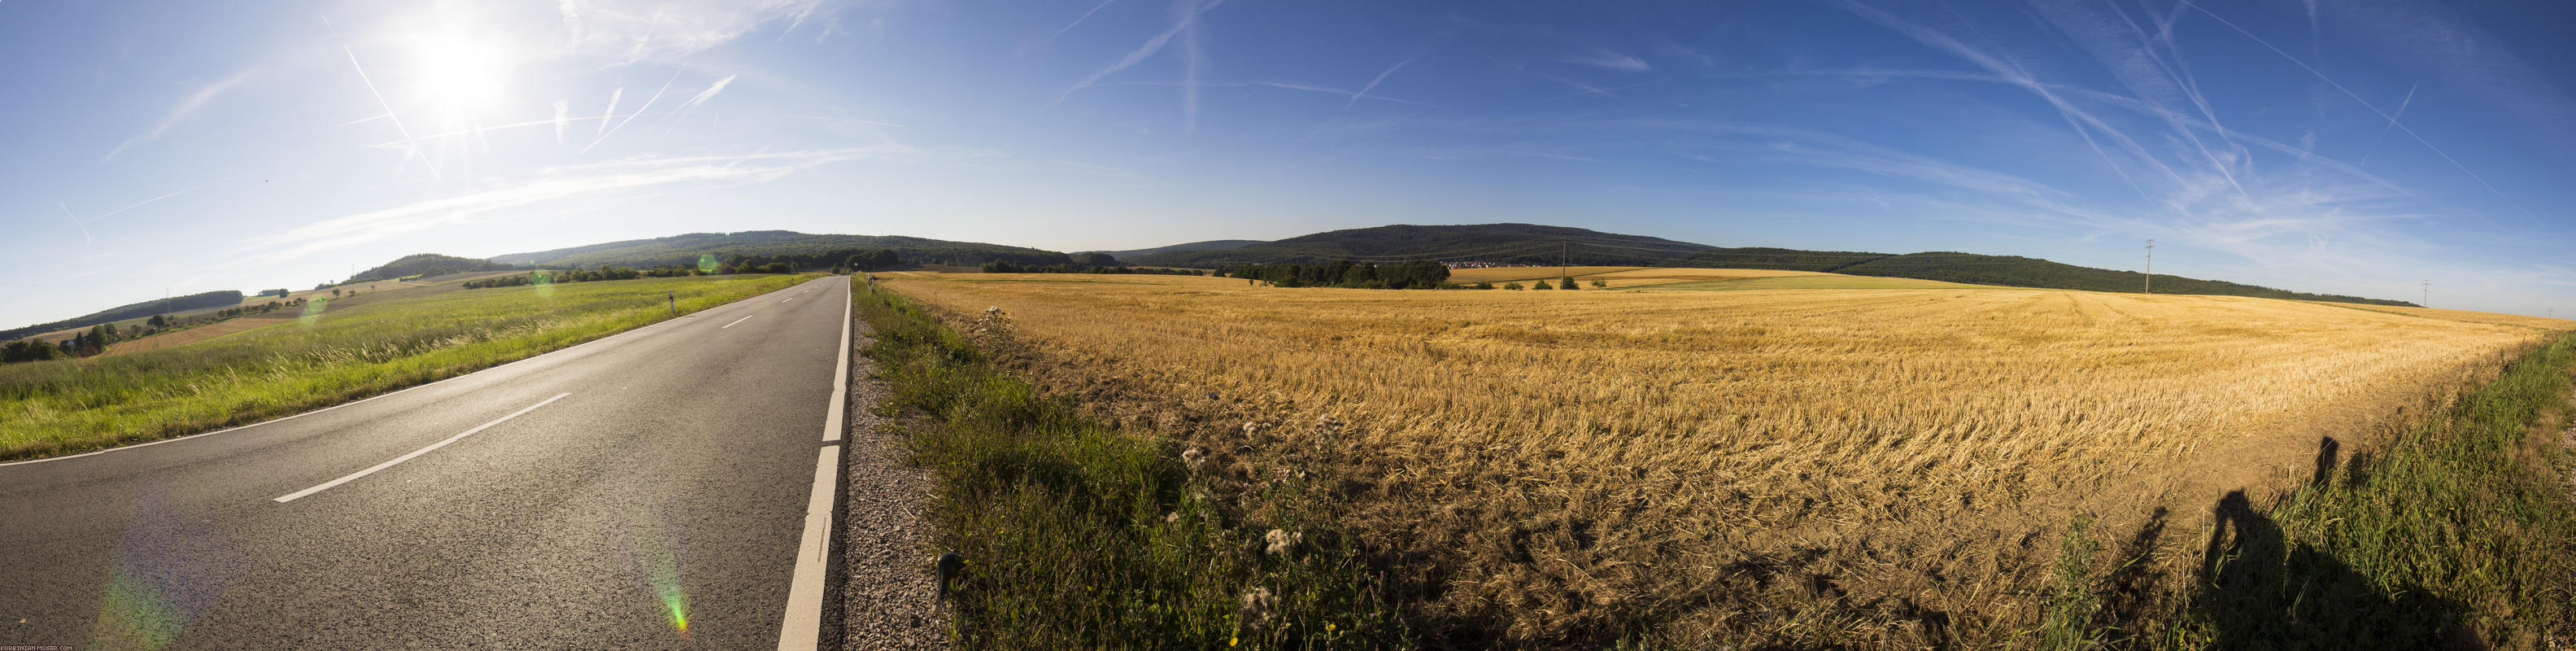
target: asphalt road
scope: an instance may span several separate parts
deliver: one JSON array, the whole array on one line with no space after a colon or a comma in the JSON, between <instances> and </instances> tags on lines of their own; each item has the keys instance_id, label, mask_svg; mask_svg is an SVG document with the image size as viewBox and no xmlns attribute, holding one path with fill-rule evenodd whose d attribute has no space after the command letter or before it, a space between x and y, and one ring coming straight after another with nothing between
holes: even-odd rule
<instances>
[{"instance_id":1,"label":"asphalt road","mask_svg":"<svg viewBox=\"0 0 2576 651\"><path fill-rule=\"evenodd\" d=\"M829 518L831 497L815 502L818 465L836 475L836 394L847 334L847 278L834 276L464 377L267 423L82 456L0 465L0 645L64 645L79 649L793 648L813 639L780 644L782 629L811 631L786 620L801 546L819 559L808 514Z\"/></svg>"}]
</instances>

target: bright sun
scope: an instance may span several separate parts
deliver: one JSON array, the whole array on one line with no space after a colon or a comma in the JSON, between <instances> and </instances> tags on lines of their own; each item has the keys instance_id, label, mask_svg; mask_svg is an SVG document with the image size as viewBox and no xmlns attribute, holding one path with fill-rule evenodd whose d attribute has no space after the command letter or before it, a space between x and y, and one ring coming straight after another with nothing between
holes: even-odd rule
<instances>
[{"instance_id":1,"label":"bright sun","mask_svg":"<svg viewBox=\"0 0 2576 651\"><path fill-rule=\"evenodd\" d=\"M418 40L415 49L418 76L415 88L424 99L442 107L450 118L469 119L498 105L504 96L512 70L513 58L508 46L500 38L458 30L440 34L425 35Z\"/></svg>"}]
</instances>

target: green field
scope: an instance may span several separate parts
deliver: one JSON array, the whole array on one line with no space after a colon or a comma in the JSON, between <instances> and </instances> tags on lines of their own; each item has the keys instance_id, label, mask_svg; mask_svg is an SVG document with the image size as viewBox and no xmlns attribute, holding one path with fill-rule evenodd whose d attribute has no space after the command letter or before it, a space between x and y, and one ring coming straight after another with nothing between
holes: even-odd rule
<instances>
[{"instance_id":1,"label":"green field","mask_svg":"<svg viewBox=\"0 0 2576 651\"><path fill-rule=\"evenodd\" d=\"M676 292L679 312L688 313L779 289L816 277L807 275L647 279L458 291L332 310L324 300L307 305L303 318L183 347L125 355L0 366L0 459L54 455L199 432L281 416L460 375L671 318L665 292Z\"/></svg>"}]
</instances>

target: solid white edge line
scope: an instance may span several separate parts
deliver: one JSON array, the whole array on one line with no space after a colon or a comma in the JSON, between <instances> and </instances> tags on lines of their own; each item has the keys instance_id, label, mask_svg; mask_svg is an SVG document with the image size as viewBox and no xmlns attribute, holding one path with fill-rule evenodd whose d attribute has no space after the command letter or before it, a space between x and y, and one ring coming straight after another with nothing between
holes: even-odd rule
<instances>
[{"instance_id":1,"label":"solid white edge line","mask_svg":"<svg viewBox=\"0 0 2576 651\"><path fill-rule=\"evenodd\" d=\"M840 343L840 354L837 362L832 391L834 398L827 412L827 422L823 440L828 442L841 440L845 413L851 351L852 323L854 305L850 304L853 299L845 299L844 320Z\"/></svg>"},{"instance_id":2,"label":"solid white edge line","mask_svg":"<svg viewBox=\"0 0 2576 651\"><path fill-rule=\"evenodd\" d=\"M566 392L485 423L449 438L387 461L316 486L273 499L279 503L286 503L374 473L435 450L474 434L512 419L570 395Z\"/></svg>"},{"instance_id":3,"label":"solid white edge line","mask_svg":"<svg viewBox=\"0 0 2576 651\"><path fill-rule=\"evenodd\" d=\"M573 346L436 381L356 400L249 424L183 436L108 448L79 454L0 462L1 467L60 461L146 447L267 425L362 403L510 367L516 365L540 360L570 351L647 331L666 325L683 323L678 317L618 333ZM751 298L708 308L683 316L693 316L738 305L748 304Z\"/></svg>"},{"instance_id":4,"label":"solid white edge line","mask_svg":"<svg viewBox=\"0 0 2576 651\"><path fill-rule=\"evenodd\" d=\"M830 536L833 528L835 480L840 472L840 439L845 410L851 332L852 304L845 278L845 308L840 312L843 328L831 404L827 412L825 441L834 443L821 448L794 570L777 648L781 651L811 651L819 646Z\"/></svg>"},{"instance_id":5,"label":"solid white edge line","mask_svg":"<svg viewBox=\"0 0 2576 651\"><path fill-rule=\"evenodd\" d=\"M809 501L777 648L781 651L813 651L819 644L827 562L825 558L831 526L834 478L839 466L838 444L822 446L818 454L815 479Z\"/></svg>"},{"instance_id":6,"label":"solid white edge line","mask_svg":"<svg viewBox=\"0 0 2576 651\"><path fill-rule=\"evenodd\" d=\"M732 325L736 325L751 318L757 314L752 315L747 315L737 320L719 328L720 329L726 329L731 327Z\"/></svg>"}]
</instances>

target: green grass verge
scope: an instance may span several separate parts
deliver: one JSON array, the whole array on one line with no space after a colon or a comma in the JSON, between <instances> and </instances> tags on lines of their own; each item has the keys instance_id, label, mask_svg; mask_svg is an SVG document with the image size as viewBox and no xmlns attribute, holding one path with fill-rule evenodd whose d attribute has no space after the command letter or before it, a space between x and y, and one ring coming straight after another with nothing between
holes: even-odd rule
<instances>
[{"instance_id":1,"label":"green grass verge","mask_svg":"<svg viewBox=\"0 0 2576 651\"><path fill-rule=\"evenodd\" d=\"M637 280L459 291L332 311L326 299L310 302L297 320L171 349L85 359L0 365L0 460L63 454L194 433L278 417L468 373L671 318L665 292L676 292L679 311L687 313L787 287L814 275Z\"/></svg>"},{"instance_id":2,"label":"green grass verge","mask_svg":"<svg viewBox=\"0 0 2576 651\"><path fill-rule=\"evenodd\" d=\"M899 418L912 459L933 471L941 488L932 513L940 546L967 559L954 601L953 634L964 649L1229 649L1405 648L1413 643L1346 535L1320 515L1321 498L1292 483L1272 483L1248 500L1269 505L1254 516L1231 508L1170 444L1146 433L1117 431L1085 417L1073 403L1047 397L989 364L985 351L1008 342L1005 328L984 328L975 341L950 329L900 295L854 287L854 303L876 334L864 353L879 364L890 395L880 408Z\"/></svg>"},{"instance_id":3,"label":"green grass verge","mask_svg":"<svg viewBox=\"0 0 2576 651\"><path fill-rule=\"evenodd\" d=\"M2576 371L2576 333L2525 354L2485 386L2465 392L2375 451L2337 464L2341 445L2321 441L2319 470L2309 482L2265 504L2233 492L2215 506L2216 523L2187 565L2191 574L2180 593L2147 595L2151 608L2101 608L2087 631L2066 625L2084 620L2087 608L2054 602L2043 647L2080 648L2097 635L2122 647L2247 649L2446 648L2560 649L2576 637L2576 507L2564 478L2570 458L2559 437ZM2095 590L2111 604L2137 600L2138 594L2115 594L2108 579L2073 588L2061 577L2061 597Z\"/></svg>"}]
</instances>

